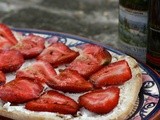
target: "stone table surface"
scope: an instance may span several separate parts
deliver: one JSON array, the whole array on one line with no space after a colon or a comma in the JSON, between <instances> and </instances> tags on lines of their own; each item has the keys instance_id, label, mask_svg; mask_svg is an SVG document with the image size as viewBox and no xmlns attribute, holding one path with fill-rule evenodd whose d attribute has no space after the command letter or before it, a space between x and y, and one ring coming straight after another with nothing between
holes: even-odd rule
<instances>
[{"instance_id":1,"label":"stone table surface","mask_svg":"<svg viewBox=\"0 0 160 120\"><path fill-rule=\"evenodd\" d=\"M117 48L118 34L118 0L0 0L0 22L16 28L27 28L45 30L60 32L72 34L88 38L102 43L103 44L109 45L113 47L113 48Z\"/></svg>"}]
</instances>

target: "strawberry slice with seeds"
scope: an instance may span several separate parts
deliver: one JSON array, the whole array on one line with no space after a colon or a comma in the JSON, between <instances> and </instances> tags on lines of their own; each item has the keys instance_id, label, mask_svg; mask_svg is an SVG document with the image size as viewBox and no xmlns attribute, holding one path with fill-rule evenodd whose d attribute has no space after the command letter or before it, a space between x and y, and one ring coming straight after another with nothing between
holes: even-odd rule
<instances>
[{"instance_id":1,"label":"strawberry slice with seeds","mask_svg":"<svg viewBox=\"0 0 160 120\"><path fill-rule=\"evenodd\" d=\"M5 84L6 80L6 78L5 74L1 71L0 72L0 85L1 85Z\"/></svg>"},{"instance_id":2,"label":"strawberry slice with seeds","mask_svg":"<svg viewBox=\"0 0 160 120\"><path fill-rule=\"evenodd\" d=\"M48 62L41 61L37 61L35 62L31 65L23 69L17 71L16 76L16 78L27 78L31 79L36 80L39 82L45 83L51 81L56 74L56 72L53 68Z\"/></svg>"},{"instance_id":3,"label":"strawberry slice with seeds","mask_svg":"<svg viewBox=\"0 0 160 120\"><path fill-rule=\"evenodd\" d=\"M4 72L11 72L15 71L20 68L23 63L24 63L24 59L22 54L18 51L14 50L1 50L0 53L0 70Z\"/></svg>"},{"instance_id":4,"label":"strawberry slice with seeds","mask_svg":"<svg viewBox=\"0 0 160 120\"><path fill-rule=\"evenodd\" d=\"M39 60L47 61L48 62L54 67L56 67L60 65L68 63L75 59L79 54L79 53L72 50L67 46L63 43L57 42L58 43L54 43L47 47L37 58Z\"/></svg>"},{"instance_id":5,"label":"strawberry slice with seeds","mask_svg":"<svg viewBox=\"0 0 160 120\"><path fill-rule=\"evenodd\" d=\"M43 90L43 86L37 82L36 82L32 80L26 79L22 78L24 79L17 79L13 80L10 82L9 82L2 86L0 86L0 99L4 101L7 101L13 103L23 103L39 97L40 94Z\"/></svg>"},{"instance_id":6,"label":"strawberry slice with seeds","mask_svg":"<svg viewBox=\"0 0 160 120\"><path fill-rule=\"evenodd\" d=\"M78 111L79 107L77 103L72 99L64 95L63 94L56 91L51 90L49 91L48 91L42 95L39 99L31 101L27 103L26 102L25 108L33 111L42 111L53 112L57 113L57 112L61 114L74 114Z\"/></svg>"},{"instance_id":7,"label":"strawberry slice with seeds","mask_svg":"<svg viewBox=\"0 0 160 120\"><path fill-rule=\"evenodd\" d=\"M6 38L10 43L14 45L18 42L13 34L11 30L7 25L0 23L0 36Z\"/></svg>"},{"instance_id":8,"label":"strawberry slice with seeds","mask_svg":"<svg viewBox=\"0 0 160 120\"><path fill-rule=\"evenodd\" d=\"M101 87L111 85L117 85L122 84L127 81L132 77L131 70L127 62L128 61L123 60L116 62L112 63L107 66L104 67L97 72L90 76L90 80L95 86L96 87Z\"/></svg>"},{"instance_id":9,"label":"strawberry slice with seeds","mask_svg":"<svg viewBox=\"0 0 160 120\"><path fill-rule=\"evenodd\" d=\"M94 56L94 57L93 61L97 62L101 65L108 64L110 63L112 58L110 53L102 47L94 44L85 44L81 46L82 51L83 49L83 54L85 54L89 55Z\"/></svg>"},{"instance_id":10,"label":"strawberry slice with seeds","mask_svg":"<svg viewBox=\"0 0 160 120\"><path fill-rule=\"evenodd\" d=\"M85 92L91 90L93 87L93 85L89 82L84 79L77 71L71 70L67 70L67 69L61 72L60 73L60 74L54 77L53 81L50 81L50 83L48 83L49 86L54 89L59 90L66 92L78 93L79 92Z\"/></svg>"},{"instance_id":11,"label":"strawberry slice with seeds","mask_svg":"<svg viewBox=\"0 0 160 120\"><path fill-rule=\"evenodd\" d=\"M81 49L82 49L81 53L79 54L81 55L77 57L74 61L70 63L67 69L70 69L78 71L78 73L82 75L84 77L88 77L92 74L97 71L105 64L109 64L111 61L111 54L103 48L99 46L91 44L84 44Z\"/></svg>"},{"instance_id":12,"label":"strawberry slice with seeds","mask_svg":"<svg viewBox=\"0 0 160 120\"><path fill-rule=\"evenodd\" d=\"M5 38L1 36L0 37L0 50L8 50L14 45L12 43Z\"/></svg>"},{"instance_id":13,"label":"strawberry slice with seeds","mask_svg":"<svg viewBox=\"0 0 160 120\"><path fill-rule=\"evenodd\" d=\"M21 41L11 48L12 49L20 51L23 55L25 59L28 59L33 58L37 56L42 52L45 47L44 42L45 44L45 39L42 37L35 35L31 34L29 35L24 37Z\"/></svg>"},{"instance_id":14,"label":"strawberry slice with seeds","mask_svg":"<svg viewBox=\"0 0 160 120\"><path fill-rule=\"evenodd\" d=\"M118 87L110 86L105 89L101 89L92 91L81 96L80 96L78 101L79 101L80 106L85 108L92 112L100 114L105 114L111 111L117 106L119 99L120 89Z\"/></svg>"}]
</instances>

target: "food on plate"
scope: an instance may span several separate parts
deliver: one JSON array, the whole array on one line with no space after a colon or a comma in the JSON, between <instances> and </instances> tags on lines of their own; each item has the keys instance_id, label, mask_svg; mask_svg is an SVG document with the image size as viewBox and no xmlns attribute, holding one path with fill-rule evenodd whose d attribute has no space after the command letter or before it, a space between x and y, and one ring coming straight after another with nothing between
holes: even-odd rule
<instances>
[{"instance_id":1,"label":"food on plate","mask_svg":"<svg viewBox=\"0 0 160 120\"><path fill-rule=\"evenodd\" d=\"M79 107L79 106L74 100L69 97L68 97L63 94L53 90L49 90L51 91L48 91L41 96L41 97L37 99L26 103L25 108L33 111L45 111L58 113L63 114L74 114L78 111Z\"/></svg>"},{"instance_id":2,"label":"food on plate","mask_svg":"<svg viewBox=\"0 0 160 120\"><path fill-rule=\"evenodd\" d=\"M0 37L5 39L8 40L9 43L13 45L17 44L18 41L17 40L11 30L7 25L0 23ZM0 40L1 40L1 39L0 38Z\"/></svg>"},{"instance_id":3,"label":"food on plate","mask_svg":"<svg viewBox=\"0 0 160 120\"><path fill-rule=\"evenodd\" d=\"M16 78L27 78L35 80L42 83L42 84L45 83L49 83L47 82L52 81L53 77L56 75L56 71L53 68L48 62L40 61L35 61L33 64L18 70L17 70L16 74Z\"/></svg>"},{"instance_id":4,"label":"food on plate","mask_svg":"<svg viewBox=\"0 0 160 120\"><path fill-rule=\"evenodd\" d=\"M47 47L37 58L38 60L42 60L48 62L54 67L56 67L60 65L68 63L75 59L79 54L79 53L73 50L72 50L67 46L63 43L57 42L58 43L54 43Z\"/></svg>"},{"instance_id":5,"label":"food on plate","mask_svg":"<svg viewBox=\"0 0 160 120\"><path fill-rule=\"evenodd\" d=\"M45 39L42 37L35 35L31 34L27 36L26 35L23 39L22 37L22 40L18 41L18 43L12 47L10 48L12 49L20 51L22 55L23 55L25 59L33 58L37 56L42 52L45 47L44 42L45 44Z\"/></svg>"},{"instance_id":6,"label":"food on plate","mask_svg":"<svg viewBox=\"0 0 160 120\"><path fill-rule=\"evenodd\" d=\"M5 84L6 80L6 78L5 74L1 71L0 72L0 85Z\"/></svg>"},{"instance_id":7,"label":"food on plate","mask_svg":"<svg viewBox=\"0 0 160 120\"><path fill-rule=\"evenodd\" d=\"M93 85L81 76L77 71L73 70L65 69L65 70L60 72L59 75L53 77L53 80L48 83L48 84L51 88L65 92L77 93L81 92L85 92L93 89Z\"/></svg>"},{"instance_id":8,"label":"food on plate","mask_svg":"<svg viewBox=\"0 0 160 120\"><path fill-rule=\"evenodd\" d=\"M67 119L78 120L122 120L126 119L132 112L142 85L142 74L139 66L136 60L126 55L118 55L109 50L105 49L102 47L94 44L84 43L79 46L70 47L63 43L57 42L50 43L41 36L28 34L23 37L18 42L10 40L10 43L15 45L8 49L4 49L0 51L0 70L2 73L0 77L1 81L0 92L0 115L16 120L40 120L44 119L51 120L63 120ZM28 54L27 57L20 51L27 51L27 47L30 53L37 51L38 54ZM15 50L16 46L22 46L24 45L23 49ZM3 72L7 72L6 77L6 81ZM0 35L4 32L0 33Z\"/></svg>"},{"instance_id":9,"label":"food on plate","mask_svg":"<svg viewBox=\"0 0 160 120\"><path fill-rule=\"evenodd\" d=\"M0 34L0 50L5 50L9 49L14 45L12 43L2 36Z\"/></svg>"},{"instance_id":10,"label":"food on plate","mask_svg":"<svg viewBox=\"0 0 160 120\"><path fill-rule=\"evenodd\" d=\"M105 50L101 47L93 44L84 44L86 45L82 45L81 48L80 54L74 61L69 64L68 69L70 69L78 71L78 73L85 77L88 77L96 71L100 69L102 66L110 63L112 58L109 52Z\"/></svg>"},{"instance_id":11,"label":"food on plate","mask_svg":"<svg viewBox=\"0 0 160 120\"><path fill-rule=\"evenodd\" d=\"M0 70L4 72L11 72L15 71L21 67L24 62L24 60L23 56L19 51L13 50L0 50Z\"/></svg>"},{"instance_id":12,"label":"food on plate","mask_svg":"<svg viewBox=\"0 0 160 120\"><path fill-rule=\"evenodd\" d=\"M42 51L45 47L44 42L45 44L44 38L36 35L33 35L31 34L25 37L22 37L21 40L16 39L16 38L10 28L6 25L1 23L0 26L0 49L4 50L9 49L17 50L22 53L25 59L32 58L38 56Z\"/></svg>"},{"instance_id":13,"label":"food on plate","mask_svg":"<svg viewBox=\"0 0 160 120\"><path fill-rule=\"evenodd\" d=\"M95 73L90 76L90 81L97 87L101 87L111 85L117 85L122 84L128 80L131 79L132 75L131 71L127 62L128 61L122 60L120 61L119 61L112 63L107 66L105 66L101 69Z\"/></svg>"},{"instance_id":14,"label":"food on plate","mask_svg":"<svg viewBox=\"0 0 160 120\"><path fill-rule=\"evenodd\" d=\"M109 112L114 109L117 105L119 100L119 96L120 90L119 88L114 86L115 87L111 86L113 87L108 87L105 89L101 89L92 91L85 94L79 97L79 103L81 107L84 107L90 111L94 112L98 114L105 114Z\"/></svg>"},{"instance_id":15,"label":"food on plate","mask_svg":"<svg viewBox=\"0 0 160 120\"><path fill-rule=\"evenodd\" d=\"M43 86L39 83L29 79L24 79L25 78L21 79L15 79L9 82L2 86L0 86L0 96L1 100L13 103L23 103L39 97L41 92L43 91Z\"/></svg>"}]
</instances>

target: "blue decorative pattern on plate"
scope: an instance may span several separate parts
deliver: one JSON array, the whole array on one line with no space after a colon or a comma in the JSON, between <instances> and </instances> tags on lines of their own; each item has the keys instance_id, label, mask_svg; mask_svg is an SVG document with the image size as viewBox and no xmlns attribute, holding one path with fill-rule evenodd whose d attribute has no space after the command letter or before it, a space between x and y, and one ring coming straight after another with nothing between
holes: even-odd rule
<instances>
[{"instance_id":1,"label":"blue decorative pattern on plate","mask_svg":"<svg viewBox=\"0 0 160 120\"><path fill-rule=\"evenodd\" d=\"M151 117L159 110L160 110L160 77L146 65L142 63L139 62L143 75L143 84L141 90L139 94L139 99L137 102L137 106L135 107L135 111L133 111L132 115L127 119L132 120L147 120ZM40 35L41 36L46 38L48 43L53 43L51 42L59 41L64 43L70 47L74 47L81 44L88 43L92 43L97 44L105 48L114 54L120 55L124 55L125 54L108 46L104 45L101 44L94 41L92 41L88 39L77 36L61 33L56 32L42 31L37 30L19 29L13 29L16 31L21 33L25 35L32 34Z\"/></svg>"}]
</instances>

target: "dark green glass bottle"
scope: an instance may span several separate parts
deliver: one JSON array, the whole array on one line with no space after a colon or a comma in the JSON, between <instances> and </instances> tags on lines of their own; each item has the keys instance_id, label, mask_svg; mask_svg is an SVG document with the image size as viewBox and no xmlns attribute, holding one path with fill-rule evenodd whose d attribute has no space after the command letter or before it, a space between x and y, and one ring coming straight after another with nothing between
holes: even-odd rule
<instances>
[{"instance_id":1,"label":"dark green glass bottle","mask_svg":"<svg viewBox=\"0 0 160 120\"><path fill-rule=\"evenodd\" d=\"M152 68L156 70L160 73L160 0L150 0L149 5L149 27L148 27L149 29L147 45L147 53L146 60L147 64L151 66Z\"/></svg>"},{"instance_id":2,"label":"dark green glass bottle","mask_svg":"<svg viewBox=\"0 0 160 120\"><path fill-rule=\"evenodd\" d=\"M144 62L146 61L146 52L148 28L148 0L119 0L119 45L118 43L120 49L124 52Z\"/></svg>"}]
</instances>

